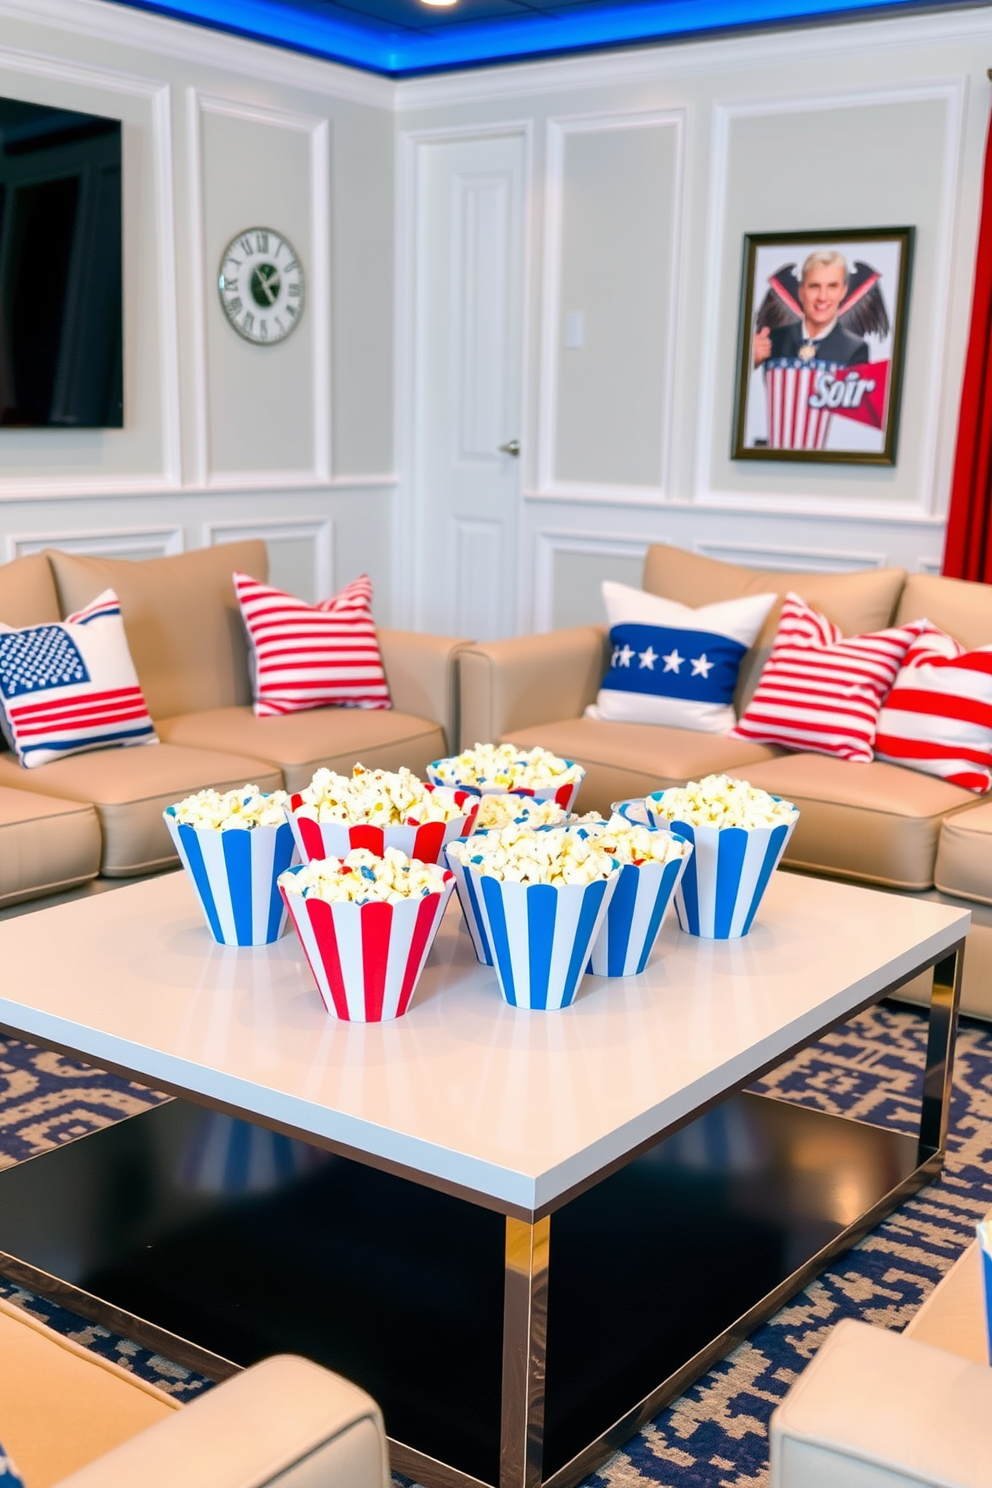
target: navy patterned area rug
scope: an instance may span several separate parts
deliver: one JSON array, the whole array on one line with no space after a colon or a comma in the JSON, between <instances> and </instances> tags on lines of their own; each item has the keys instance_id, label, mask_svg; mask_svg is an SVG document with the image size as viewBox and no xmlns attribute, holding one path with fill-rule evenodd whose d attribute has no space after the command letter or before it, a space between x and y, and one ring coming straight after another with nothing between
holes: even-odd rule
<instances>
[{"instance_id":1,"label":"navy patterned area rug","mask_svg":"<svg viewBox=\"0 0 992 1488\"><path fill-rule=\"evenodd\" d=\"M836 1321L848 1316L900 1330L974 1235L974 1224L992 1208L992 1027L965 1022L958 1039L948 1160L941 1178L917 1194L714 1368L587 1481L587 1488L759 1488L767 1479L767 1424L771 1413ZM915 1131L926 1040L926 1016L910 1008L885 1005L869 1010L774 1073L757 1088L788 1100L910 1132ZM0 1040L0 1167L117 1120L161 1099L139 1086L23 1044ZM208 1382L175 1364L0 1279L0 1294L44 1318L53 1326L187 1401L208 1386Z\"/></svg>"}]
</instances>

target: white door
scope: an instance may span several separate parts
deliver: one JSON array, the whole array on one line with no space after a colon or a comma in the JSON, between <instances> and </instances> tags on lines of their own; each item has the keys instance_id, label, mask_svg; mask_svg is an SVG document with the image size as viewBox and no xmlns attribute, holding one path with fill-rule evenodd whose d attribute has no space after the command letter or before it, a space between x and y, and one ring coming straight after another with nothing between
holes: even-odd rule
<instances>
[{"instance_id":1,"label":"white door","mask_svg":"<svg viewBox=\"0 0 992 1488\"><path fill-rule=\"evenodd\" d=\"M421 142L417 151L417 235L414 352L414 418L417 620L422 629L488 640L515 633L523 302L525 147L520 133L449 141Z\"/></svg>"}]
</instances>

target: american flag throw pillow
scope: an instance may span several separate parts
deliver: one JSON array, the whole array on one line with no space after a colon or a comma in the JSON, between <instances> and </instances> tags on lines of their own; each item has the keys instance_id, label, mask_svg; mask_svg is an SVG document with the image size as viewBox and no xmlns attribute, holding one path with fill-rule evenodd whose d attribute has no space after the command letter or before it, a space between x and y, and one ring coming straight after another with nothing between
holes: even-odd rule
<instances>
[{"instance_id":1,"label":"american flag throw pillow","mask_svg":"<svg viewBox=\"0 0 992 1488\"><path fill-rule=\"evenodd\" d=\"M992 645L969 652L945 632L931 626L911 647L878 719L875 747L876 757L944 778L950 783L978 793L987 793L992 787Z\"/></svg>"},{"instance_id":2,"label":"american flag throw pillow","mask_svg":"<svg viewBox=\"0 0 992 1488\"><path fill-rule=\"evenodd\" d=\"M369 709L388 709L391 703L372 616L372 584L364 574L334 596L315 607L237 571L232 576L251 647L255 714L259 717L281 715L330 705Z\"/></svg>"},{"instance_id":3,"label":"american flag throw pillow","mask_svg":"<svg viewBox=\"0 0 992 1488\"><path fill-rule=\"evenodd\" d=\"M16 629L0 624L0 725L23 766L31 768L75 754L103 748L158 743L129 651L117 595L109 588L83 609L60 623Z\"/></svg>"},{"instance_id":4,"label":"american flag throw pillow","mask_svg":"<svg viewBox=\"0 0 992 1488\"><path fill-rule=\"evenodd\" d=\"M878 713L895 680L906 653L927 624L923 621L844 639L838 627L794 593L785 596L778 633L751 702L730 736L777 745L789 750L822 753L861 762L871 761Z\"/></svg>"}]
</instances>

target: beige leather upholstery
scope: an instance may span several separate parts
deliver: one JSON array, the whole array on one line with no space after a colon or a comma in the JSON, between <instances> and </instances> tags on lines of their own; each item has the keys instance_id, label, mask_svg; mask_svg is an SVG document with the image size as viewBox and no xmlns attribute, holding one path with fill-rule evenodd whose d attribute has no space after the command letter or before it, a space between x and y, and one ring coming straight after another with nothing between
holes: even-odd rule
<instances>
[{"instance_id":1,"label":"beige leather upholstery","mask_svg":"<svg viewBox=\"0 0 992 1488\"><path fill-rule=\"evenodd\" d=\"M932 884L938 837L944 813L973 803L973 794L929 775L876 761L866 765L815 754L789 754L742 769L734 768L731 772L770 792L794 802L802 813L783 859L789 865L863 882L908 889L925 889Z\"/></svg>"},{"instance_id":2,"label":"beige leather upholstery","mask_svg":"<svg viewBox=\"0 0 992 1488\"><path fill-rule=\"evenodd\" d=\"M280 788L280 772L256 759L241 755L163 744L93 751L25 771L10 754L0 755L0 785L95 805L103 835L102 874L113 877L125 877L178 862L162 817L165 806L207 785L229 790L250 781L265 790Z\"/></svg>"},{"instance_id":3,"label":"beige leather upholstery","mask_svg":"<svg viewBox=\"0 0 992 1488\"><path fill-rule=\"evenodd\" d=\"M992 589L989 585L930 575L913 574L908 577L898 606L897 624L925 616L953 636L968 649L992 644Z\"/></svg>"},{"instance_id":4,"label":"beige leather upholstery","mask_svg":"<svg viewBox=\"0 0 992 1488\"><path fill-rule=\"evenodd\" d=\"M389 1488L389 1472L381 1413L368 1395L339 1377L301 1358L277 1356L233 1377L156 1426L63 1481L59 1488L222 1488L260 1488L268 1483L283 1488Z\"/></svg>"},{"instance_id":5,"label":"beige leather upholstery","mask_svg":"<svg viewBox=\"0 0 992 1488\"><path fill-rule=\"evenodd\" d=\"M459 656L461 699L461 747L498 739L550 720L580 718L585 707L595 699L610 658L606 627L583 626L515 639L467 646Z\"/></svg>"},{"instance_id":6,"label":"beige leather upholstery","mask_svg":"<svg viewBox=\"0 0 992 1488\"><path fill-rule=\"evenodd\" d=\"M457 657L470 642L466 639L414 632L377 628L377 638L394 710L442 724L445 734L445 754L458 748L459 697Z\"/></svg>"},{"instance_id":7,"label":"beige leather upholstery","mask_svg":"<svg viewBox=\"0 0 992 1488\"><path fill-rule=\"evenodd\" d=\"M660 544L649 547L645 560L643 588L693 607L752 594L773 592L781 596L792 589L839 626L845 635L853 635L889 626L906 576L905 570L893 568L853 573L824 573L765 571L712 559L675 547ZM781 605L774 604L755 643L757 647L770 646L778 627Z\"/></svg>"},{"instance_id":8,"label":"beige leather upholstery","mask_svg":"<svg viewBox=\"0 0 992 1488\"><path fill-rule=\"evenodd\" d=\"M394 710L326 709L312 710L275 718L256 718L250 706L199 712L156 722L160 737L173 745L243 753L266 761L281 772L287 790L299 790L309 784L315 769L324 765L349 775L356 760L371 768L396 769L405 764L416 773L423 771L427 763L445 754L445 739L441 726Z\"/></svg>"},{"instance_id":9,"label":"beige leather upholstery","mask_svg":"<svg viewBox=\"0 0 992 1488\"><path fill-rule=\"evenodd\" d=\"M0 906L71 886L95 877L99 870L102 844L98 818L91 805L0 786Z\"/></svg>"},{"instance_id":10,"label":"beige leather upholstery","mask_svg":"<svg viewBox=\"0 0 992 1488\"><path fill-rule=\"evenodd\" d=\"M64 615L76 611L107 587L115 590L119 599L131 654L153 719L252 701L246 637L231 578L233 569L240 569L263 581L268 576L265 542L254 540L191 551L177 556L136 561L78 555L47 549Z\"/></svg>"},{"instance_id":11,"label":"beige leather upholstery","mask_svg":"<svg viewBox=\"0 0 992 1488\"><path fill-rule=\"evenodd\" d=\"M838 1325L771 1418L771 1488L920 1488L921 1483L945 1488L988 1488L992 1472L992 1369L910 1338L848 1319Z\"/></svg>"},{"instance_id":12,"label":"beige leather upholstery","mask_svg":"<svg viewBox=\"0 0 992 1488\"><path fill-rule=\"evenodd\" d=\"M19 558L0 567L0 623L14 627L22 627L56 622L61 618L57 592L47 558L40 553Z\"/></svg>"},{"instance_id":13,"label":"beige leather upholstery","mask_svg":"<svg viewBox=\"0 0 992 1488\"><path fill-rule=\"evenodd\" d=\"M726 770L741 773L759 762L775 759L776 751L766 746L726 737L652 725L624 724L579 717L517 730L502 737L529 749L537 744L582 764L587 771L577 800L577 810L597 810L608 815L611 802L684 783L688 778Z\"/></svg>"},{"instance_id":14,"label":"beige leather upholstery","mask_svg":"<svg viewBox=\"0 0 992 1488\"><path fill-rule=\"evenodd\" d=\"M981 1254L976 1240L963 1253L914 1315L905 1329L904 1336L947 1351L983 1365L989 1364L988 1337L985 1315Z\"/></svg>"},{"instance_id":15,"label":"beige leather upholstery","mask_svg":"<svg viewBox=\"0 0 992 1488\"><path fill-rule=\"evenodd\" d=\"M0 1425L3 1443L20 1469L27 1488L48 1488L80 1467L151 1426L174 1415L180 1407L168 1395L54 1331L32 1315L0 1297Z\"/></svg>"},{"instance_id":16,"label":"beige leather upholstery","mask_svg":"<svg viewBox=\"0 0 992 1488\"><path fill-rule=\"evenodd\" d=\"M972 809L957 813L944 822L940 833L934 877L935 887L957 897L992 905L992 801L986 801Z\"/></svg>"},{"instance_id":17,"label":"beige leather upholstery","mask_svg":"<svg viewBox=\"0 0 992 1488\"><path fill-rule=\"evenodd\" d=\"M389 1488L389 1469L383 1425L378 1407L364 1391L305 1359L279 1355L238 1374L184 1406L159 1389L60 1334L23 1309L0 1298L0 1407L4 1442L29 1488L232 1488Z\"/></svg>"}]
</instances>

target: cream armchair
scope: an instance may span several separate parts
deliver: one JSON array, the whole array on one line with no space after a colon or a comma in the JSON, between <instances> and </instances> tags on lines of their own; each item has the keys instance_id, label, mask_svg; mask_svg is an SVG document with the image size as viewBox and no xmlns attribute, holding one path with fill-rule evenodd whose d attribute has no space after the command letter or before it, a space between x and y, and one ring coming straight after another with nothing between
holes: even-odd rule
<instances>
[{"instance_id":1,"label":"cream armchair","mask_svg":"<svg viewBox=\"0 0 992 1488\"><path fill-rule=\"evenodd\" d=\"M979 1251L974 1244L945 1277L902 1335L847 1319L838 1325L771 1418L771 1488L989 1488L992 1483L992 1371L988 1363Z\"/></svg>"},{"instance_id":2,"label":"cream armchair","mask_svg":"<svg viewBox=\"0 0 992 1488\"><path fill-rule=\"evenodd\" d=\"M334 1374L304 1359L286 1356L268 1358L182 1407L169 1395L56 1332L21 1309L0 1298L0 1439L20 1470L26 1488L194 1488L388 1488L390 1480L385 1436L380 1411L368 1395Z\"/></svg>"}]
</instances>

